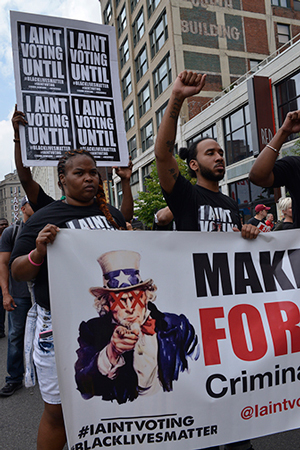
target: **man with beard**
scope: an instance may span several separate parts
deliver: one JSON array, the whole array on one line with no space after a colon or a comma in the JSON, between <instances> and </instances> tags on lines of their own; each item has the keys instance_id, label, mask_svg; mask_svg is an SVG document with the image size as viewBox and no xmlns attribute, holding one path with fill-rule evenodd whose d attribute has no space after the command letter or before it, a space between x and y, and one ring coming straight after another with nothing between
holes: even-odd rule
<instances>
[{"instance_id":1,"label":"man with beard","mask_svg":"<svg viewBox=\"0 0 300 450\"><path fill-rule=\"evenodd\" d=\"M197 95L204 87L206 75L184 71L179 74L174 83L170 99L161 123L159 129L155 145L155 155L160 183L167 203L174 216L177 231L189 231L228 232L241 230L244 238L255 239L260 232L258 228L250 224L241 226L238 205L234 200L219 191L219 181L224 178L225 170L224 151L214 139L208 138L199 139L191 144L190 148L180 149L179 154L182 159L186 159L191 175L197 178L197 184L193 185L180 174L177 162L173 154L175 142L178 117L184 100L191 96ZM248 440L224 446L226 450L247 450L253 448ZM214 447L215 450L220 447Z\"/></svg>"},{"instance_id":2,"label":"man with beard","mask_svg":"<svg viewBox=\"0 0 300 450\"><path fill-rule=\"evenodd\" d=\"M238 205L234 200L219 191L219 181L224 178L225 170L224 151L214 139L204 138L196 141L187 149L180 149L180 157L187 160L191 175L197 178L197 184L193 185L180 174L177 162L173 155L173 150L175 142L178 117L185 98L198 94L205 85L205 75L184 71L177 78L174 83L170 99L159 129L155 145L155 155L160 183L168 205L174 215L177 231L237 231L242 230L242 236L246 238L255 238L260 231L252 225L241 226Z\"/></svg>"}]
</instances>

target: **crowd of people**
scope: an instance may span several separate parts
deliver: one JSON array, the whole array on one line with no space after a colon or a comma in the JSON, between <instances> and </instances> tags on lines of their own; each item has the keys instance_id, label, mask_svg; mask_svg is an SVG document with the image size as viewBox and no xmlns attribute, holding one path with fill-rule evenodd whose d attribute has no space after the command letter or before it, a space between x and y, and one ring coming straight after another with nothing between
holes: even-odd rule
<instances>
[{"instance_id":1,"label":"crowd of people","mask_svg":"<svg viewBox=\"0 0 300 450\"><path fill-rule=\"evenodd\" d=\"M57 167L62 198L56 201L45 193L39 184L33 180L30 169L23 166L21 156L19 127L27 125L24 114L16 109L12 121L14 130L15 158L18 174L26 195L22 201L23 220L17 228L13 225L9 227L6 219L0 219L0 282L2 290L0 305L0 337L4 337L4 312L8 310L8 349L6 385L0 390L0 395L8 397L23 386L24 367L23 362L25 316L30 308L34 311L35 331L32 341L34 363L44 406L37 439L37 450L62 450L65 444L66 437L55 362L49 293L47 259L47 245L54 242L61 228L71 228L78 219L97 216L105 229L117 230L126 229L133 216L133 201L130 189L131 161L128 167L116 169L122 181L123 201L120 211L106 202L102 181L94 158L87 150L68 151L60 160ZM300 111L289 112L282 126L256 159L249 175L250 180L258 186L269 187L286 186L291 197L280 199L279 206L283 216L283 221L274 225L274 217L267 205L259 204L255 207L255 216L246 224L241 223L238 204L231 198L220 191L219 184L225 173L224 151L215 139L207 138L200 139L192 143L190 147L181 149L180 154L186 161L192 176L198 180L194 186L182 176L173 153L179 114L184 100L199 93L205 85L205 75L184 71L175 80L170 98L158 132L155 144L155 157L162 191L168 206L154 216L154 226L181 231L220 232L239 232L243 239L256 239L261 230L261 223L269 230L300 228L300 199L297 188L300 176L300 158L290 156L277 160L281 147L290 134L300 132ZM107 386L112 382L123 355L134 351L144 324L152 319L154 314L146 297L145 291L156 291L150 283L144 286L135 278L126 287L121 289L123 306L127 314L135 314L139 307L131 293L140 288L144 306L138 312L140 330L122 328L121 320L117 331L108 336L107 354L100 357L109 360L109 369L100 376L107 377L112 374ZM98 299L106 298L101 305L112 318L119 313L112 296L108 297L101 287ZM250 450L252 446L249 440L225 445L226 450ZM137 376L131 395L135 396L141 380ZM47 345L47 352L43 351L43 345ZM78 381L82 374L78 368ZM186 364L184 357L181 364ZM87 331L81 330L83 336Z\"/></svg>"}]
</instances>

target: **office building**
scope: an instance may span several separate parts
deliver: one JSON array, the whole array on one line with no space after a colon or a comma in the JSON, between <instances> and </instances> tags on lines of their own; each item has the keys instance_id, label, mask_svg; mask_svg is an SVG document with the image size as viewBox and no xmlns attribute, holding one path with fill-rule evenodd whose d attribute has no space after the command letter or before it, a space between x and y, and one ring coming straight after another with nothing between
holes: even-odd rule
<instances>
[{"instance_id":1,"label":"office building","mask_svg":"<svg viewBox=\"0 0 300 450\"><path fill-rule=\"evenodd\" d=\"M262 203L271 207L271 211L276 217L277 213L276 203L279 197L287 195L285 187L275 189L258 187L249 182L248 174L258 154L272 138L285 119L287 112L300 109L300 70L299 65L300 33L289 44L276 51L258 66L254 74L249 73L245 75L226 93L225 92L217 98L204 110L185 124L182 128L182 135L185 142L189 143L203 136L214 136L225 151L226 167L226 173L224 178L220 183L222 191L233 198L238 202L241 215L245 223L255 213L254 209L257 204ZM299 135L292 135L283 146L279 157L290 155L300 155L300 142Z\"/></svg>"},{"instance_id":2,"label":"office building","mask_svg":"<svg viewBox=\"0 0 300 450\"><path fill-rule=\"evenodd\" d=\"M153 150L155 137L170 95L172 83L179 72L185 69L207 73L207 80L205 88L198 96L187 99L181 113L178 129L178 140L184 143L183 130L184 125L203 110L208 102L248 71L254 71L258 64L300 32L300 0L291 0L100 0L103 23L114 26L116 30L120 77L126 131L129 151L133 159L134 169L131 182L133 194L136 199L138 191L144 189L144 180L149 175L151 163L154 159ZM121 185L115 177L117 205L121 197Z\"/></svg>"},{"instance_id":3,"label":"office building","mask_svg":"<svg viewBox=\"0 0 300 450\"><path fill-rule=\"evenodd\" d=\"M0 181L0 217L8 220L9 224L11 224L18 220L22 218L21 205L21 199L25 194L23 189L20 183L16 170L14 172L9 174L5 175L4 180Z\"/></svg>"}]
</instances>

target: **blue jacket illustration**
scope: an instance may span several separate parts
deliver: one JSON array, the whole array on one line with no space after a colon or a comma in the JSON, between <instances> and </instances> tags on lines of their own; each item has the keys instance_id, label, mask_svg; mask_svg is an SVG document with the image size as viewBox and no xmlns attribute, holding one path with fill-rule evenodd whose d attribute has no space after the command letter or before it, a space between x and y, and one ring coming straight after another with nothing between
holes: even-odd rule
<instances>
[{"instance_id":1,"label":"blue jacket illustration","mask_svg":"<svg viewBox=\"0 0 300 450\"><path fill-rule=\"evenodd\" d=\"M101 396L103 400L110 401L116 400L119 404L135 400L139 395L138 377L133 366L133 350L123 353L125 364L120 368L116 377L111 379L101 374L98 369L97 364L99 352L108 345L116 325L112 321L111 313L80 323L78 343L80 347L77 351L78 359L75 365L75 377L78 389L84 399L89 399L95 396ZM173 390L173 382L179 379L179 373L188 369L188 357L196 359L199 357L199 351L198 338L193 327L186 316L160 312L153 303L149 302L147 307L151 312L151 316L155 321L155 329L158 345L157 361L158 365L158 377L163 390L169 392Z\"/></svg>"}]
</instances>

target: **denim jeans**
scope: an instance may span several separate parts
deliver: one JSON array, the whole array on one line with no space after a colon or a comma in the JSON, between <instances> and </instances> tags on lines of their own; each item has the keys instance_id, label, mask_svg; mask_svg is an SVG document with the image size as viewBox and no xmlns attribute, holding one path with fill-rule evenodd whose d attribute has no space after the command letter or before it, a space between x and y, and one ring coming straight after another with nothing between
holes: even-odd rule
<instances>
[{"instance_id":1,"label":"denim jeans","mask_svg":"<svg viewBox=\"0 0 300 450\"><path fill-rule=\"evenodd\" d=\"M0 332L1 334L4 333L5 329L5 310L3 306L3 298L1 288L0 289Z\"/></svg>"},{"instance_id":2,"label":"denim jeans","mask_svg":"<svg viewBox=\"0 0 300 450\"><path fill-rule=\"evenodd\" d=\"M22 382L24 374L24 335L27 313L31 306L31 300L30 296L25 298L13 298L17 306L13 311L8 311L8 339L7 362L7 371L9 375L6 379L6 383L17 383Z\"/></svg>"}]
</instances>

